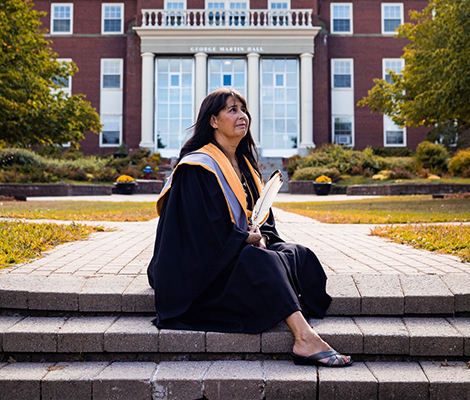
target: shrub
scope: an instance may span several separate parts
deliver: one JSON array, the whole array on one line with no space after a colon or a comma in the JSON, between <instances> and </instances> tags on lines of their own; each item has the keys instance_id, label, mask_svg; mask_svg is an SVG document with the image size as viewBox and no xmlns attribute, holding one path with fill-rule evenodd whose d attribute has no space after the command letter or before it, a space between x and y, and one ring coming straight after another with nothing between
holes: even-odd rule
<instances>
[{"instance_id":1,"label":"shrub","mask_svg":"<svg viewBox=\"0 0 470 400\"><path fill-rule=\"evenodd\" d=\"M383 169L392 170L397 168L400 169L405 169L411 172L417 170L416 161L413 157L388 157L383 159L384 164L383 165Z\"/></svg>"},{"instance_id":2,"label":"shrub","mask_svg":"<svg viewBox=\"0 0 470 400\"><path fill-rule=\"evenodd\" d=\"M339 180L341 175L336 168L320 167L308 167L302 168L296 170L292 178L294 180L316 180L319 176L324 175L330 178L334 182Z\"/></svg>"},{"instance_id":3,"label":"shrub","mask_svg":"<svg viewBox=\"0 0 470 400\"><path fill-rule=\"evenodd\" d=\"M42 167L45 163L43 157L40 156L31 151L26 149L14 148L6 148L0 150L0 166L4 167L7 166L17 165L24 166L29 166Z\"/></svg>"},{"instance_id":4,"label":"shrub","mask_svg":"<svg viewBox=\"0 0 470 400\"><path fill-rule=\"evenodd\" d=\"M368 148L363 151L359 151L336 144L330 144L322 146L315 150L309 155L305 157L302 157L295 162L298 169L310 167L319 167L334 168L341 174L347 174L351 173L352 169L360 165L364 168L376 172L383 169L383 164L384 162L382 158L374 155L372 149Z\"/></svg>"},{"instance_id":5,"label":"shrub","mask_svg":"<svg viewBox=\"0 0 470 400\"><path fill-rule=\"evenodd\" d=\"M449 154L447 150L443 145L426 141L419 143L417 148L415 157L418 170L424 168L429 168L432 173L441 173L447 171L447 165L449 161Z\"/></svg>"},{"instance_id":6,"label":"shrub","mask_svg":"<svg viewBox=\"0 0 470 400\"><path fill-rule=\"evenodd\" d=\"M409 148L405 147L374 147L376 148L372 148L374 154L383 157L412 157L414 154L413 150Z\"/></svg>"},{"instance_id":7,"label":"shrub","mask_svg":"<svg viewBox=\"0 0 470 400\"><path fill-rule=\"evenodd\" d=\"M448 165L448 169L452 174L457 176L459 175L463 175L464 171L470 168L470 148L468 149L458 151L450 161Z\"/></svg>"},{"instance_id":8,"label":"shrub","mask_svg":"<svg viewBox=\"0 0 470 400\"><path fill-rule=\"evenodd\" d=\"M404 168L396 167L391 171L390 176L390 178L393 179L411 179L415 178L415 175L409 170Z\"/></svg>"}]
</instances>

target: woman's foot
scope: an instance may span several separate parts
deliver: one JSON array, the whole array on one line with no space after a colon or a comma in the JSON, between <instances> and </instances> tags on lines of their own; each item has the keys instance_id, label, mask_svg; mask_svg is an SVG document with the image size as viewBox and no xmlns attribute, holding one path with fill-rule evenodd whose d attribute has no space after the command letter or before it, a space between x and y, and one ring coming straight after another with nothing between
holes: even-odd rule
<instances>
[{"instance_id":1,"label":"woman's foot","mask_svg":"<svg viewBox=\"0 0 470 400\"><path fill-rule=\"evenodd\" d=\"M295 362L301 364L321 365L330 366L343 366L352 365L351 357L340 354L333 350L330 345L320 338L316 332L312 329L307 334L296 338L293 349L293 357ZM318 358L318 356L323 356L323 358Z\"/></svg>"}]
</instances>

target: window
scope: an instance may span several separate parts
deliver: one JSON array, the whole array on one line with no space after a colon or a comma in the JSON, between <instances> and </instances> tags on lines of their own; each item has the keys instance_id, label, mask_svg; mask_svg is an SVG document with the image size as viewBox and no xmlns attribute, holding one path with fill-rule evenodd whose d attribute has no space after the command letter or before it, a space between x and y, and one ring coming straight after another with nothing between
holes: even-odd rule
<instances>
[{"instance_id":1,"label":"window","mask_svg":"<svg viewBox=\"0 0 470 400\"><path fill-rule=\"evenodd\" d=\"M166 15L166 24L171 26L180 25L183 23L183 15L182 11L186 9L186 2L166 0L165 3L165 10L168 10L168 13Z\"/></svg>"},{"instance_id":2,"label":"window","mask_svg":"<svg viewBox=\"0 0 470 400\"><path fill-rule=\"evenodd\" d=\"M403 22L404 17L403 16L403 3L382 3L382 34L395 34L397 29Z\"/></svg>"},{"instance_id":3,"label":"window","mask_svg":"<svg viewBox=\"0 0 470 400\"><path fill-rule=\"evenodd\" d=\"M101 121L103 125L101 136L101 145L104 146L113 146L113 147L121 145L121 124L122 116L102 116Z\"/></svg>"},{"instance_id":4,"label":"window","mask_svg":"<svg viewBox=\"0 0 470 400\"><path fill-rule=\"evenodd\" d=\"M352 145L353 130L352 127L352 117L334 117L333 132L334 130L334 142L339 144L348 145Z\"/></svg>"},{"instance_id":5,"label":"window","mask_svg":"<svg viewBox=\"0 0 470 400\"><path fill-rule=\"evenodd\" d=\"M269 2L269 9L274 11L270 11L269 15L270 17L269 22L270 20L270 25L275 26L281 26L289 24L290 12L289 14L290 6L290 1L279 1L273 0Z\"/></svg>"},{"instance_id":6,"label":"window","mask_svg":"<svg viewBox=\"0 0 470 400\"><path fill-rule=\"evenodd\" d=\"M102 59L102 76L101 89L122 89L122 73L123 59Z\"/></svg>"},{"instance_id":7,"label":"window","mask_svg":"<svg viewBox=\"0 0 470 400\"><path fill-rule=\"evenodd\" d=\"M235 2L226 0L217 2L210 1L206 1L206 9L208 9L207 18L209 25L222 26L228 25L233 26L245 25L247 14L243 10L248 10L248 1Z\"/></svg>"},{"instance_id":8,"label":"window","mask_svg":"<svg viewBox=\"0 0 470 400\"><path fill-rule=\"evenodd\" d=\"M383 59L383 77L387 82L388 83L392 83L392 79L389 71L391 71L397 74L401 75L403 69L405 60L403 59Z\"/></svg>"},{"instance_id":9,"label":"window","mask_svg":"<svg viewBox=\"0 0 470 400\"><path fill-rule=\"evenodd\" d=\"M352 21L352 3L331 3L331 32L341 34L353 34Z\"/></svg>"},{"instance_id":10,"label":"window","mask_svg":"<svg viewBox=\"0 0 470 400\"><path fill-rule=\"evenodd\" d=\"M124 16L124 4L114 3L102 3L102 34L123 34Z\"/></svg>"},{"instance_id":11,"label":"window","mask_svg":"<svg viewBox=\"0 0 470 400\"><path fill-rule=\"evenodd\" d=\"M332 60L332 64L333 70L332 77L333 81L332 84L333 88L345 88L349 89L352 88L352 60Z\"/></svg>"},{"instance_id":12,"label":"window","mask_svg":"<svg viewBox=\"0 0 470 400\"><path fill-rule=\"evenodd\" d=\"M100 114L101 120L104 126L100 138L100 146L105 147L114 147L119 146L122 142L122 127L123 105L123 59L101 59L101 79L100 102Z\"/></svg>"},{"instance_id":13,"label":"window","mask_svg":"<svg viewBox=\"0 0 470 400\"><path fill-rule=\"evenodd\" d=\"M401 128L394 123L388 116L384 115L384 146L406 146L406 132L404 128ZM405 59L383 59L383 78L389 83L393 83L390 73L392 71L397 74L401 75L403 69L405 64Z\"/></svg>"},{"instance_id":14,"label":"window","mask_svg":"<svg viewBox=\"0 0 470 400\"><path fill-rule=\"evenodd\" d=\"M52 3L51 6L51 34L73 34L73 4L69 3Z\"/></svg>"},{"instance_id":15,"label":"window","mask_svg":"<svg viewBox=\"0 0 470 400\"><path fill-rule=\"evenodd\" d=\"M208 92L212 92L214 90L223 86L233 88L239 91L245 96L246 94L246 58L210 58L208 65L208 76L209 74Z\"/></svg>"},{"instance_id":16,"label":"window","mask_svg":"<svg viewBox=\"0 0 470 400\"><path fill-rule=\"evenodd\" d=\"M262 135L261 139L263 150L271 150L282 151L276 155L280 155L284 151L286 156L289 156L287 152L298 148L299 126L299 83L298 60L286 58L265 58L261 60L261 100L260 111L261 129Z\"/></svg>"},{"instance_id":17,"label":"window","mask_svg":"<svg viewBox=\"0 0 470 400\"><path fill-rule=\"evenodd\" d=\"M61 91L67 95L67 96L71 96L72 92L72 78L70 75L68 78L60 77L58 77L53 80L54 84L60 86L60 89L53 89L52 92L55 93ZM72 61L72 59L57 59L57 61L63 63Z\"/></svg>"},{"instance_id":18,"label":"window","mask_svg":"<svg viewBox=\"0 0 470 400\"><path fill-rule=\"evenodd\" d=\"M193 58L157 58L156 63L156 89L155 134L157 146L156 150L166 157L170 157L177 156L181 147L187 139L187 129L193 124L194 102L194 96L193 89L194 85L193 72Z\"/></svg>"}]
</instances>

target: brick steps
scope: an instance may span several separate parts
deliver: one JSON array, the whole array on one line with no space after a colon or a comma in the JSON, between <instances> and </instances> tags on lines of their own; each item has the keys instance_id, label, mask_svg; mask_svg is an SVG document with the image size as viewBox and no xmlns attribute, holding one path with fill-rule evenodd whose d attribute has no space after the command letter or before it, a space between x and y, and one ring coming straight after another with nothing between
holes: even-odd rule
<instances>
[{"instance_id":1,"label":"brick steps","mask_svg":"<svg viewBox=\"0 0 470 400\"><path fill-rule=\"evenodd\" d=\"M89 317L38 317L4 316L0 318L0 344L3 353L23 360L37 353L41 359L60 359L59 355L70 354L84 358L87 353L94 359L110 361L119 360L122 355L128 353L139 354L148 359L157 361L171 358L192 357L213 360L220 356L269 358L273 355L290 355L293 343L292 335L284 324L260 334L245 334L187 331L159 330L151 323L152 317L105 316ZM443 357L457 359L470 355L470 319L466 318L368 317L328 317L323 320L309 320L318 333L335 348L345 353L367 357L379 355L383 358Z\"/></svg>"},{"instance_id":2,"label":"brick steps","mask_svg":"<svg viewBox=\"0 0 470 400\"><path fill-rule=\"evenodd\" d=\"M164 362L158 364L151 362L130 362L18 363L0 363L0 398L17 399L55 399L60 400L71 398L75 400L90 399L131 399L148 400L152 399L195 400L205 399L242 400L256 399L263 400L294 400L313 399L328 400L336 398L355 399L430 399L447 400L466 399L470 389L470 370L464 362L358 362L346 369L331 369L306 366L295 366L291 361L264 361Z\"/></svg>"},{"instance_id":3,"label":"brick steps","mask_svg":"<svg viewBox=\"0 0 470 400\"><path fill-rule=\"evenodd\" d=\"M444 315L451 316L470 312L470 274L427 275L423 274L405 275L380 275L358 274L356 275L331 275L328 280L327 289L333 299L327 315L383 315L387 316L426 315ZM0 274L0 309L7 309L37 311L55 311L77 313L154 313L153 292L148 284L146 276L114 275L90 276L79 276L57 274L43 277L24 274Z\"/></svg>"}]
</instances>

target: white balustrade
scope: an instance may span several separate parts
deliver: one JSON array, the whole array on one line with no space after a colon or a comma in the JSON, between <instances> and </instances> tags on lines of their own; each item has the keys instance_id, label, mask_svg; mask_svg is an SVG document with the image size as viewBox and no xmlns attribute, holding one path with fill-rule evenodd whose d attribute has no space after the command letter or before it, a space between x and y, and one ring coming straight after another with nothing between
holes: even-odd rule
<instances>
[{"instance_id":1,"label":"white balustrade","mask_svg":"<svg viewBox=\"0 0 470 400\"><path fill-rule=\"evenodd\" d=\"M307 9L287 10L209 10L198 10L194 9L177 11L172 10L150 9L142 9L142 25L138 28L146 28L151 29L164 28L185 29L183 28L200 29L208 29L235 28L233 29L256 28L297 29L307 29L313 27L312 10Z\"/></svg>"}]
</instances>

